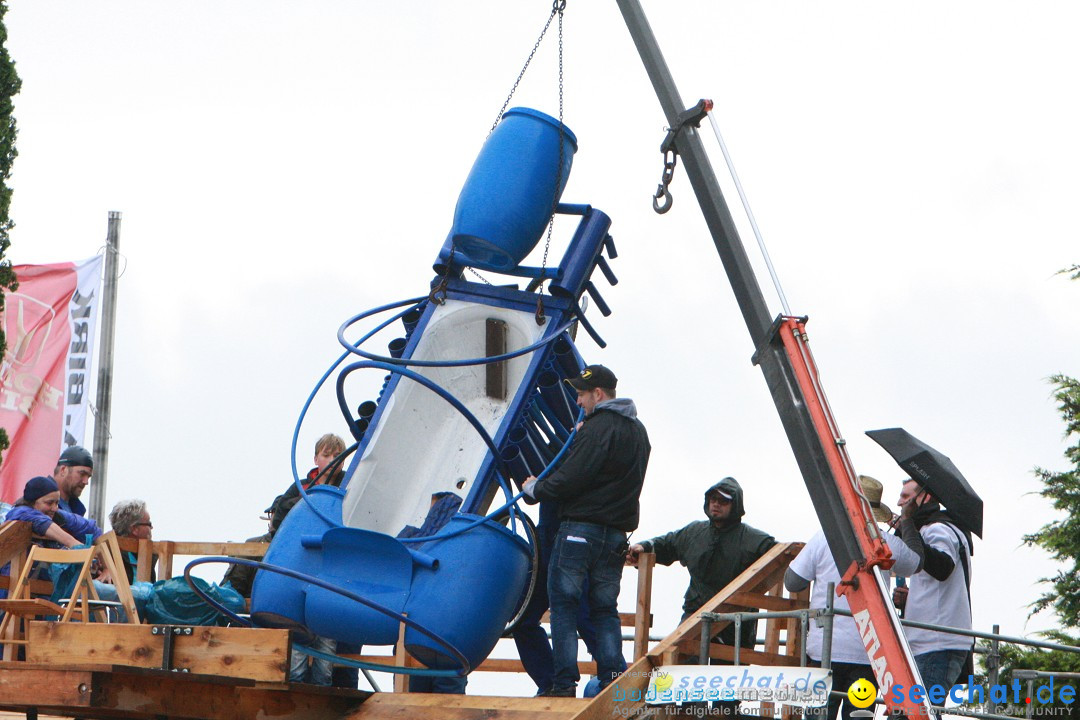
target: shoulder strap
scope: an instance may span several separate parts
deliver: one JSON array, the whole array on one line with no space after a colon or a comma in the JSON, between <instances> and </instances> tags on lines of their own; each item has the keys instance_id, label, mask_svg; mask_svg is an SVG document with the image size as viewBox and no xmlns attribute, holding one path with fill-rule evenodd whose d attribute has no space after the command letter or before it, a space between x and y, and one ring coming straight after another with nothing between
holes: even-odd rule
<instances>
[{"instance_id":1,"label":"shoulder strap","mask_svg":"<svg viewBox=\"0 0 1080 720\"><path fill-rule=\"evenodd\" d=\"M969 555L969 549L963 535L950 523L941 523L946 527L956 536L960 550L959 554L961 563L964 573L969 602L969 609L971 606L970 575L968 555Z\"/></svg>"}]
</instances>

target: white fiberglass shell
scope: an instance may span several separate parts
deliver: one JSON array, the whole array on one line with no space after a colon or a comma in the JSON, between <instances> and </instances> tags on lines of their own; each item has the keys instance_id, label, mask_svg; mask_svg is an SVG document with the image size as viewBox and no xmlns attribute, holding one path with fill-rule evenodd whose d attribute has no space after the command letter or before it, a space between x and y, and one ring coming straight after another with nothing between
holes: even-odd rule
<instances>
[{"instance_id":1,"label":"white fiberglass shell","mask_svg":"<svg viewBox=\"0 0 1080 720\"><path fill-rule=\"evenodd\" d=\"M349 485L343 503L343 523L395 536L407 525L420 527L430 509L432 494L446 490L465 498L471 490L488 448L470 423L441 396L403 376L386 405ZM538 341L545 328L536 324L534 313L451 300L435 309L412 357L427 360L458 360L485 356L487 319L497 319L507 323L506 345L508 353ZM486 366L412 368L450 392L477 417L491 437L496 434L527 372L533 353L507 360L507 384L505 401L486 396Z\"/></svg>"}]
</instances>

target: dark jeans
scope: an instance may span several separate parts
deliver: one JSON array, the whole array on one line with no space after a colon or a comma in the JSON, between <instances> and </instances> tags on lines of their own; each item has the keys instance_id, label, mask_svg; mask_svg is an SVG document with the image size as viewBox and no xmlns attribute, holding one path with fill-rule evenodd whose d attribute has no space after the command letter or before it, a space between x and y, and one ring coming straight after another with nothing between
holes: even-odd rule
<instances>
[{"instance_id":1,"label":"dark jeans","mask_svg":"<svg viewBox=\"0 0 1080 720\"><path fill-rule=\"evenodd\" d=\"M842 720L851 720L851 713L857 709L835 693L846 693L851 685L859 679L866 679L877 689L876 681L872 668L867 664L832 662L832 693L826 708L808 708L807 718L817 718L821 720L835 720L838 711L842 710ZM814 667L821 667L820 662L809 659L808 664Z\"/></svg>"},{"instance_id":2,"label":"dark jeans","mask_svg":"<svg viewBox=\"0 0 1080 720\"><path fill-rule=\"evenodd\" d=\"M953 686L959 678L960 673L968 654L967 650L940 650L916 655L914 659L922 677L924 687L929 688L935 685L940 685L947 690Z\"/></svg>"},{"instance_id":3,"label":"dark jeans","mask_svg":"<svg viewBox=\"0 0 1080 720\"><path fill-rule=\"evenodd\" d=\"M541 692L549 690L554 683L554 659L551 644L547 634L540 624L543 614L549 609L548 590L548 569L558 525L538 525L539 569L533 594L521 618L513 631L513 638L524 669ZM588 613L588 604L584 592L578 615L578 632L589 653L595 658L596 651L596 633Z\"/></svg>"},{"instance_id":4,"label":"dark jeans","mask_svg":"<svg viewBox=\"0 0 1080 720\"><path fill-rule=\"evenodd\" d=\"M553 687L557 689L575 688L580 677L577 666L578 646L578 609L587 585L589 612L597 634L595 657L601 687L606 687L625 667L621 645L621 626L617 608L627 535L619 530L595 524L565 521L559 526L549 568L548 591L551 609L551 623L555 674Z\"/></svg>"},{"instance_id":5,"label":"dark jeans","mask_svg":"<svg viewBox=\"0 0 1080 720\"><path fill-rule=\"evenodd\" d=\"M358 689L359 670L357 668L341 666L334 666L332 673L331 685L335 687L353 689ZM342 642L337 643L337 654L361 654L364 646Z\"/></svg>"},{"instance_id":6,"label":"dark jeans","mask_svg":"<svg viewBox=\"0 0 1080 720\"><path fill-rule=\"evenodd\" d=\"M438 677L412 676L409 682L409 691L415 693L458 694L465 694L467 683L467 677Z\"/></svg>"}]
</instances>

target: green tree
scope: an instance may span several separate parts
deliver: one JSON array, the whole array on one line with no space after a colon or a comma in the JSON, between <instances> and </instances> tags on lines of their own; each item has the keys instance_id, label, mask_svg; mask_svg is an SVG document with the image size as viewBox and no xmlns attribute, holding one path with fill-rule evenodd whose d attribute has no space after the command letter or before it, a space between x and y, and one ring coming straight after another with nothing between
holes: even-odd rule
<instances>
[{"instance_id":1,"label":"green tree","mask_svg":"<svg viewBox=\"0 0 1080 720\"><path fill-rule=\"evenodd\" d=\"M1057 520L1048 523L1035 532L1024 537L1025 545L1042 547L1061 565L1061 569L1053 576L1041 580L1052 588L1030 605L1032 615L1045 609L1053 610L1064 629L1040 633L1047 641L1062 645L1080 647L1080 637L1071 636L1067 630L1080 628L1080 380L1060 373L1050 378L1059 411L1065 424L1064 436L1068 444L1064 455L1073 468L1059 472L1037 467L1033 471L1043 484L1040 495L1062 514ZM1010 683L1015 669L1055 672L1080 672L1080 653L1015 646L1003 646L1001 650L1002 683ZM1054 702L1058 716L1072 716L1073 706ZM1080 280L1080 264L1059 271ZM1057 686L1068 685L1076 686L1075 681L1058 679ZM1047 683L1044 678L1035 681L1036 687ZM1025 708L1009 709L1022 715Z\"/></svg>"},{"instance_id":2,"label":"green tree","mask_svg":"<svg viewBox=\"0 0 1080 720\"><path fill-rule=\"evenodd\" d=\"M7 31L4 18L8 9L6 2L0 0L0 311L4 306L4 289L13 290L17 288L16 278L6 253L10 245L10 232L14 225L9 214L12 192L8 184L17 152L15 146L17 132L13 109L13 97L19 92L21 85L14 63L7 50ZM0 427L0 452L9 446L9 439L5 430ZM6 339L0 326L0 359L6 351Z\"/></svg>"}]
</instances>

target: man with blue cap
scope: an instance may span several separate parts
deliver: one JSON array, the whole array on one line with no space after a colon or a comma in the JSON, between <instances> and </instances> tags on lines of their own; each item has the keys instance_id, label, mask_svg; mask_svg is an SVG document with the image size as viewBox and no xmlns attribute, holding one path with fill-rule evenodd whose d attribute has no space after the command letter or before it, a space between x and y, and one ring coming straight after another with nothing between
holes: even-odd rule
<instances>
[{"instance_id":1,"label":"man with blue cap","mask_svg":"<svg viewBox=\"0 0 1080 720\"><path fill-rule=\"evenodd\" d=\"M86 513L86 508L79 498L91 478L93 467L93 459L91 453L81 446L75 445L67 447L63 452L58 460L53 475L60 492L60 508L68 512L84 517Z\"/></svg>"}]
</instances>

